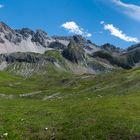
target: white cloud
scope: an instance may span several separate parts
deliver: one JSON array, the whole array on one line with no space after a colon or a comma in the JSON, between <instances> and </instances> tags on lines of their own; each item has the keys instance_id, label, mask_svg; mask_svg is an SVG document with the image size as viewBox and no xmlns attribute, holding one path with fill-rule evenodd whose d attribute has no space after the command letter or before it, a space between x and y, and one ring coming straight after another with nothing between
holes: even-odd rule
<instances>
[{"instance_id":1,"label":"white cloud","mask_svg":"<svg viewBox=\"0 0 140 140\"><path fill-rule=\"evenodd\" d=\"M0 8L3 8L5 6L1 4L0 3Z\"/></svg>"},{"instance_id":2,"label":"white cloud","mask_svg":"<svg viewBox=\"0 0 140 140\"><path fill-rule=\"evenodd\" d=\"M93 35L90 33L86 33L87 38L88 37L91 37Z\"/></svg>"},{"instance_id":3,"label":"white cloud","mask_svg":"<svg viewBox=\"0 0 140 140\"><path fill-rule=\"evenodd\" d=\"M111 35L112 35L123 40L127 42L132 42L136 43L140 42L136 37L127 36L124 32L123 34L123 31L113 26L115 25L112 24L102 24L104 25L104 29L110 31Z\"/></svg>"},{"instance_id":4,"label":"white cloud","mask_svg":"<svg viewBox=\"0 0 140 140\"><path fill-rule=\"evenodd\" d=\"M140 21L140 6L132 4L125 3L120 0L112 0L115 4L121 8L123 8L123 12L128 16L130 16L130 17Z\"/></svg>"},{"instance_id":5,"label":"white cloud","mask_svg":"<svg viewBox=\"0 0 140 140\"><path fill-rule=\"evenodd\" d=\"M67 22L61 25L61 27L65 28L67 30L72 33L84 36L85 37L91 37L92 35L93 34L89 33L79 26L73 21L69 22Z\"/></svg>"},{"instance_id":6,"label":"white cloud","mask_svg":"<svg viewBox=\"0 0 140 140\"><path fill-rule=\"evenodd\" d=\"M105 22L104 21L100 21L100 24L104 24Z\"/></svg>"}]
</instances>

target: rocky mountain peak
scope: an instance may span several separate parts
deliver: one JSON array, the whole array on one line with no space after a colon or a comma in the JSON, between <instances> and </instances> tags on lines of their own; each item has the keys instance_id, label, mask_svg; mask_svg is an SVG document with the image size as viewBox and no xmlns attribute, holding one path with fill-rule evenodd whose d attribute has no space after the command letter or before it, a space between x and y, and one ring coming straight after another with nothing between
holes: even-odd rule
<instances>
[{"instance_id":1,"label":"rocky mountain peak","mask_svg":"<svg viewBox=\"0 0 140 140\"><path fill-rule=\"evenodd\" d=\"M101 48L111 53L115 53L114 52L118 53L122 50L121 49L109 43L107 43L103 45L102 44Z\"/></svg>"},{"instance_id":2,"label":"rocky mountain peak","mask_svg":"<svg viewBox=\"0 0 140 140\"><path fill-rule=\"evenodd\" d=\"M14 29L13 31L8 25L3 22L0 22L0 32L4 32L2 33L9 32L14 33Z\"/></svg>"},{"instance_id":3,"label":"rocky mountain peak","mask_svg":"<svg viewBox=\"0 0 140 140\"><path fill-rule=\"evenodd\" d=\"M80 44L88 42L87 41L83 36L79 35L75 35L74 34L73 39L76 43L80 43Z\"/></svg>"},{"instance_id":4,"label":"rocky mountain peak","mask_svg":"<svg viewBox=\"0 0 140 140\"><path fill-rule=\"evenodd\" d=\"M62 53L63 56L67 59L73 62L74 63L83 63L85 58L85 55L84 50L81 46L81 45L76 42L72 40L69 44L67 48L65 49L64 50Z\"/></svg>"},{"instance_id":5,"label":"rocky mountain peak","mask_svg":"<svg viewBox=\"0 0 140 140\"><path fill-rule=\"evenodd\" d=\"M31 35L32 36L35 34L34 31L30 30L32 29L27 28L23 28L20 30L16 30L16 32L17 32L23 36L23 37L27 38Z\"/></svg>"},{"instance_id":6,"label":"rocky mountain peak","mask_svg":"<svg viewBox=\"0 0 140 140\"><path fill-rule=\"evenodd\" d=\"M40 29L36 30L36 33L33 35L32 40L32 41L40 43L43 47L47 47L49 43L48 40L49 39L48 34L44 31Z\"/></svg>"}]
</instances>

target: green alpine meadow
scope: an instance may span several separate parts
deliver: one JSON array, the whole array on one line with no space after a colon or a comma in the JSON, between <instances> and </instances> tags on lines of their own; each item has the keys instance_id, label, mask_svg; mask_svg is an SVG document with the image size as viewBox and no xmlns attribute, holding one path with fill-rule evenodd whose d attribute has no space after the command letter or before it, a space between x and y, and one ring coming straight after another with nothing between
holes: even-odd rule
<instances>
[{"instance_id":1,"label":"green alpine meadow","mask_svg":"<svg viewBox=\"0 0 140 140\"><path fill-rule=\"evenodd\" d=\"M0 0L0 140L140 140L140 30L140 0Z\"/></svg>"},{"instance_id":2,"label":"green alpine meadow","mask_svg":"<svg viewBox=\"0 0 140 140\"><path fill-rule=\"evenodd\" d=\"M140 87L140 69L136 68L131 70L120 70L104 74L94 75L89 74L77 75L50 68L50 72L42 76L34 75L28 78L14 75L7 72L0 72L0 91L4 94L0 94L0 134L2 140L42 140L55 139L60 140L64 139L81 140L89 139L104 140L138 140L140 137L140 117L140 93L139 95Z\"/></svg>"}]
</instances>

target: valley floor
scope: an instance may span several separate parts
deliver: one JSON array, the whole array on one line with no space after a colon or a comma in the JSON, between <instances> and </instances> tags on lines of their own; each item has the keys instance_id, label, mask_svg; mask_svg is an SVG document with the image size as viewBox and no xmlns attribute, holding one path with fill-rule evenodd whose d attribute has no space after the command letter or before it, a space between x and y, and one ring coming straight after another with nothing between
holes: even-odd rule
<instances>
[{"instance_id":1,"label":"valley floor","mask_svg":"<svg viewBox=\"0 0 140 140\"><path fill-rule=\"evenodd\" d=\"M140 74L140 68L126 71L124 70L116 71L100 75L83 75L79 76L64 72L55 72L49 74L34 76L28 78L24 78L19 76L15 76L6 72L0 72L0 139L5 140L76 140L139 140L140 138Z\"/></svg>"}]
</instances>

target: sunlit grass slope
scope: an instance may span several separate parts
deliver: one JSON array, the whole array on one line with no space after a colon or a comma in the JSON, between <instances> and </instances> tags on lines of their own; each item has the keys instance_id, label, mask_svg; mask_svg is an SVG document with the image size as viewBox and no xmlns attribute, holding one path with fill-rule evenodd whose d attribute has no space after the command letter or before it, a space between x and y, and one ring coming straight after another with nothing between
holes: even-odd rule
<instances>
[{"instance_id":1,"label":"sunlit grass slope","mask_svg":"<svg viewBox=\"0 0 140 140\"><path fill-rule=\"evenodd\" d=\"M100 75L74 75L70 73L56 69L51 64L46 75L34 75L28 78L25 78L4 72L0 72L0 139L5 140L48 140L52 139L61 140L132 140L139 140L140 138L140 74L140 69L138 68L126 71L122 70ZM3 135L7 133L7 136Z\"/></svg>"}]
</instances>

